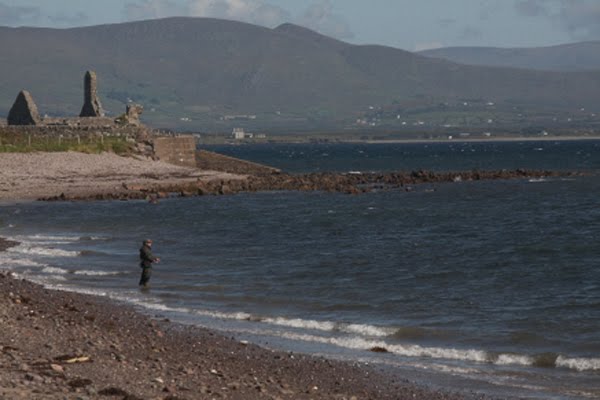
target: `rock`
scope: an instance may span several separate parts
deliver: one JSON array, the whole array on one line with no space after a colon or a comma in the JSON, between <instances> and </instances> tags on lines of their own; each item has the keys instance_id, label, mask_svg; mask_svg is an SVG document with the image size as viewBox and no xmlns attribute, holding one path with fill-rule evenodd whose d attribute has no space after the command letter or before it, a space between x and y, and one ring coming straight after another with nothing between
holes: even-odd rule
<instances>
[{"instance_id":1,"label":"rock","mask_svg":"<svg viewBox=\"0 0 600 400\"><path fill-rule=\"evenodd\" d=\"M26 381L33 382L43 382L43 378L39 375L30 372L30 373L25 374L25 377Z\"/></svg>"},{"instance_id":2,"label":"rock","mask_svg":"<svg viewBox=\"0 0 600 400\"><path fill-rule=\"evenodd\" d=\"M9 112L7 120L8 125L40 125L42 122L36 105L32 97L28 91L23 90L18 95L12 107Z\"/></svg>"},{"instance_id":3,"label":"rock","mask_svg":"<svg viewBox=\"0 0 600 400\"><path fill-rule=\"evenodd\" d=\"M128 394L125 390L118 388L112 387L108 387L110 388L106 388L99 391L98 394L102 396L128 396Z\"/></svg>"},{"instance_id":4,"label":"rock","mask_svg":"<svg viewBox=\"0 0 600 400\"><path fill-rule=\"evenodd\" d=\"M51 364L50 367L54 372L60 373L64 373L64 369L61 365L55 364Z\"/></svg>"},{"instance_id":5,"label":"rock","mask_svg":"<svg viewBox=\"0 0 600 400\"><path fill-rule=\"evenodd\" d=\"M387 349L383 347L375 346L370 349L371 352L382 353L387 353L388 351Z\"/></svg>"},{"instance_id":6,"label":"rock","mask_svg":"<svg viewBox=\"0 0 600 400\"><path fill-rule=\"evenodd\" d=\"M88 386L92 384L93 383L90 379L82 378L77 378L70 380L68 383L69 386L73 388L79 388Z\"/></svg>"}]
</instances>

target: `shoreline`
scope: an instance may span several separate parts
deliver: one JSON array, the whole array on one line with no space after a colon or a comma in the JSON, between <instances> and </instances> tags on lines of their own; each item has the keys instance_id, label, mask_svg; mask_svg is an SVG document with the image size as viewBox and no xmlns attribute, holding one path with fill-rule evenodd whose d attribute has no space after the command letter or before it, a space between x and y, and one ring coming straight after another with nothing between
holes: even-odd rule
<instances>
[{"instance_id":1,"label":"shoreline","mask_svg":"<svg viewBox=\"0 0 600 400\"><path fill-rule=\"evenodd\" d=\"M379 143L383 144L406 143L424 144L431 143L483 143L506 142L541 142L564 141L569 141L600 140L600 137L578 136L542 136L538 137L501 137L479 138L470 138L454 137L451 139L401 139L379 140L374 140L358 141L354 143L362 143L375 144Z\"/></svg>"},{"instance_id":2,"label":"shoreline","mask_svg":"<svg viewBox=\"0 0 600 400\"><path fill-rule=\"evenodd\" d=\"M548 177L569 177L586 175L586 172L564 171L527 170L522 169L489 171L483 170L440 172L422 170L375 173L366 172L290 174L230 157L221 156L217 163L208 163L203 169L176 166L162 162L123 157L108 153L98 155L68 152L56 153L0 154L0 203L39 201L143 200L155 202L162 198L214 195L227 195L248 192L289 191L317 191L353 194L392 190L412 191L414 185L486 180L527 179L538 179Z\"/></svg>"},{"instance_id":3,"label":"shoreline","mask_svg":"<svg viewBox=\"0 0 600 400\"><path fill-rule=\"evenodd\" d=\"M484 137L456 137L455 134L449 134L452 139L438 137L429 139L423 138L389 139L347 139L329 138L325 135L321 137L318 136L314 137L307 136L307 140L286 140L278 139L283 136L275 136L263 141L251 140L240 140L236 141L228 139L218 143L212 142L200 143L201 146L237 146L241 145L270 144L276 145L283 144L309 144L313 143L320 144L406 144L453 143L483 143L506 142L527 142L576 141L600 141L600 136L564 136L554 135L530 137L532 136L504 137L500 136Z\"/></svg>"},{"instance_id":4,"label":"shoreline","mask_svg":"<svg viewBox=\"0 0 600 400\"><path fill-rule=\"evenodd\" d=\"M179 400L204 399L385 399L407 400L412 399L457 400L488 398L483 395L444 392L413 383L384 369L358 362L337 361L321 357L268 349L230 337L226 332L217 332L201 327L180 324L159 316L152 317L137 310L134 306L103 297L45 288L40 285L15 277L12 272L0 271L0 318L3 328L0 332L0 398L21 399L142 399ZM19 243L0 239L0 252Z\"/></svg>"}]
</instances>

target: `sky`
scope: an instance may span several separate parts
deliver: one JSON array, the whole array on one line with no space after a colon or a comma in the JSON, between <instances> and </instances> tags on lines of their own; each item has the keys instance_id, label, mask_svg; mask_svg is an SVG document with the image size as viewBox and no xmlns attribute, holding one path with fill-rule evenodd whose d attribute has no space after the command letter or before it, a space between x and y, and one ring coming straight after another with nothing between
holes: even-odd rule
<instances>
[{"instance_id":1,"label":"sky","mask_svg":"<svg viewBox=\"0 0 600 400\"><path fill-rule=\"evenodd\" d=\"M90 0L0 0L0 26L32 26L62 28L117 23L174 16L214 17L247 22L273 28L284 22L289 22L304 26L330 36L355 44L380 44L412 51L453 46L536 47L600 39L600 0L307 0Z\"/></svg>"}]
</instances>

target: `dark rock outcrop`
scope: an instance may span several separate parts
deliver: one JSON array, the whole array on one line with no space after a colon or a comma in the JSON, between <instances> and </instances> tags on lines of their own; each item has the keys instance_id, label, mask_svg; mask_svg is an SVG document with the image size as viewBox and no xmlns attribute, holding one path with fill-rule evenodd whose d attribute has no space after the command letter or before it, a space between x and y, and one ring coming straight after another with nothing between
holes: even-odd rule
<instances>
[{"instance_id":1,"label":"dark rock outcrop","mask_svg":"<svg viewBox=\"0 0 600 400\"><path fill-rule=\"evenodd\" d=\"M103 117L104 113L99 99L97 95L97 77L95 71L87 71L84 78L84 104L80 113L80 117Z\"/></svg>"},{"instance_id":2,"label":"dark rock outcrop","mask_svg":"<svg viewBox=\"0 0 600 400\"><path fill-rule=\"evenodd\" d=\"M344 193L355 195L363 193L399 190L410 192L418 190L412 185L424 185L423 191L434 192L436 184L459 184L470 181L523 179L581 176L585 173L574 171L516 170L485 171L481 170L455 172L439 172L423 171L353 174L327 173L315 173L296 175L277 173L258 175L251 175L246 178L199 180L195 182L172 183L167 181L141 185L126 185L111 192L105 192L81 196L77 195L64 195L42 198L38 200L51 201L80 200L113 200L144 199L153 200L161 198L179 196L184 197L210 195L229 195L244 192L275 191L315 191Z\"/></svg>"},{"instance_id":3,"label":"dark rock outcrop","mask_svg":"<svg viewBox=\"0 0 600 400\"><path fill-rule=\"evenodd\" d=\"M28 91L23 90L18 95L11 109L10 109L7 121L9 125L39 125L41 121L37 107L31 95Z\"/></svg>"}]
</instances>

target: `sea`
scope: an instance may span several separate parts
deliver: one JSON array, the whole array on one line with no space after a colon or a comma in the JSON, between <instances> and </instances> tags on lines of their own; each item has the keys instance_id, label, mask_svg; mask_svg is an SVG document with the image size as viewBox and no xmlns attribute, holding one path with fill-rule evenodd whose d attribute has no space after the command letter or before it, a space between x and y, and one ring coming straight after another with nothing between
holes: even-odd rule
<instances>
[{"instance_id":1,"label":"sea","mask_svg":"<svg viewBox=\"0 0 600 400\"><path fill-rule=\"evenodd\" d=\"M268 348L363 363L429 387L506 399L600 399L600 140L545 141L348 144L273 144L202 147L209 150L277 167L289 173L328 171L351 173L427 170L444 171L523 169L583 172L576 176L425 184L355 195L338 193L277 191L217 196L162 199L158 204L142 201L0 203L0 236L21 242L0 255L0 268L51 288L98 295L130 304L155 317L207 327ZM139 290L139 249L144 238L154 239L154 251L162 260L154 267L150 290Z\"/></svg>"}]
</instances>

